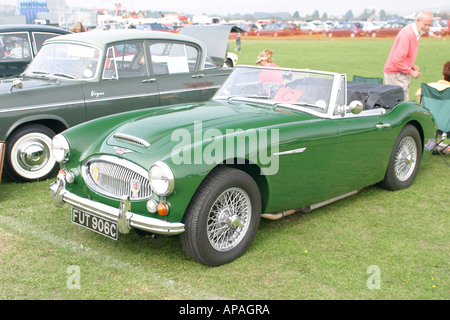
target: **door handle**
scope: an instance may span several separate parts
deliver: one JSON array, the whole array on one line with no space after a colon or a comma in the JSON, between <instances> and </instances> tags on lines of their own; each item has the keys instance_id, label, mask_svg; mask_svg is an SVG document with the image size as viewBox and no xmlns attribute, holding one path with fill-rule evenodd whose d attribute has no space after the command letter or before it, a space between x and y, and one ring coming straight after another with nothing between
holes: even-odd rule
<instances>
[{"instance_id":1,"label":"door handle","mask_svg":"<svg viewBox=\"0 0 450 320\"><path fill-rule=\"evenodd\" d=\"M379 123L375 126L380 129L389 128L392 126L389 124L388 124Z\"/></svg>"},{"instance_id":2,"label":"door handle","mask_svg":"<svg viewBox=\"0 0 450 320\"><path fill-rule=\"evenodd\" d=\"M156 79L154 78L149 78L151 79L146 79L142 80L142 83L149 83L156 82Z\"/></svg>"}]
</instances>

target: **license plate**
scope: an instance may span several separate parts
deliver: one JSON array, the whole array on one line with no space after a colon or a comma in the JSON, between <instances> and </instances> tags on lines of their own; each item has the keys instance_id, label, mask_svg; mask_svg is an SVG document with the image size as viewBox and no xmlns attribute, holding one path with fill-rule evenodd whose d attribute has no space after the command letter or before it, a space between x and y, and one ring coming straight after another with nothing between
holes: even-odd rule
<instances>
[{"instance_id":1,"label":"license plate","mask_svg":"<svg viewBox=\"0 0 450 320\"><path fill-rule=\"evenodd\" d=\"M73 223L84 227L90 230L98 233L114 240L118 240L118 227L117 222L103 218L91 213L86 212L77 208L72 208L72 221Z\"/></svg>"}]
</instances>

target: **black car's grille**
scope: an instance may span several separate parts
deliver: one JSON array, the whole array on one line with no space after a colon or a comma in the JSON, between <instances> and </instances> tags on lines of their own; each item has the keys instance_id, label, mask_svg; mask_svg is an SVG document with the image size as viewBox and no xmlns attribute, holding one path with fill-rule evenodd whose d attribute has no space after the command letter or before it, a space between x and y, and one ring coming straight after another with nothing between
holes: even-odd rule
<instances>
[{"instance_id":1,"label":"black car's grille","mask_svg":"<svg viewBox=\"0 0 450 320\"><path fill-rule=\"evenodd\" d=\"M85 181L91 189L102 194L119 199L126 195L135 200L148 198L152 194L149 178L148 180L146 170L128 161L109 156L102 157L88 160L83 166L83 175Z\"/></svg>"}]
</instances>

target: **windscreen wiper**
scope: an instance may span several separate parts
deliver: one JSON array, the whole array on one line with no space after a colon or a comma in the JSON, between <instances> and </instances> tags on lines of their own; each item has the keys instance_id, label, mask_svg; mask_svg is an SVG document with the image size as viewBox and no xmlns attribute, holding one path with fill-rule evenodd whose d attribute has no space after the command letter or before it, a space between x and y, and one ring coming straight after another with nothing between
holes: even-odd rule
<instances>
[{"instance_id":1,"label":"windscreen wiper","mask_svg":"<svg viewBox=\"0 0 450 320\"><path fill-rule=\"evenodd\" d=\"M76 79L76 77L74 77L74 76L62 73L56 73L52 75L57 76L58 76L70 79Z\"/></svg>"}]
</instances>

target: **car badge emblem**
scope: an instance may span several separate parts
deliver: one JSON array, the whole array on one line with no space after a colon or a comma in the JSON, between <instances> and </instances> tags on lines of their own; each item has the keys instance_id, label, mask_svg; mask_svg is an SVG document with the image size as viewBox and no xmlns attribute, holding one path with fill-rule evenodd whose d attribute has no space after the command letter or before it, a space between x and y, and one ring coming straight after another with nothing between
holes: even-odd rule
<instances>
[{"instance_id":1,"label":"car badge emblem","mask_svg":"<svg viewBox=\"0 0 450 320\"><path fill-rule=\"evenodd\" d=\"M126 153L130 153L134 151L127 149L119 147L114 146L114 147L116 154L122 155Z\"/></svg>"},{"instance_id":2,"label":"car badge emblem","mask_svg":"<svg viewBox=\"0 0 450 320\"><path fill-rule=\"evenodd\" d=\"M130 183L131 193L132 191L132 196L134 197L139 193L141 186L141 182L139 180L135 179L131 179Z\"/></svg>"}]
</instances>

